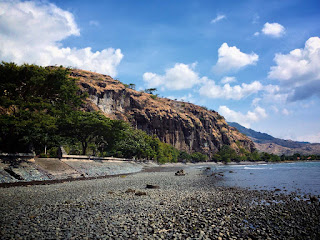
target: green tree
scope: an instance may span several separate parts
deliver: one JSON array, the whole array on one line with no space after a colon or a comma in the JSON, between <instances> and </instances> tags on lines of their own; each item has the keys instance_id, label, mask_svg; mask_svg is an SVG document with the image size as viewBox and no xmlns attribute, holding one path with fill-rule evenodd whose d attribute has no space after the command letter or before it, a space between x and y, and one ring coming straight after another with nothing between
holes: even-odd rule
<instances>
[{"instance_id":1,"label":"green tree","mask_svg":"<svg viewBox=\"0 0 320 240\"><path fill-rule=\"evenodd\" d=\"M199 152L195 152L191 154L191 160L194 162L202 162L207 161L208 157L205 155Z\"/></svg>"},{"instance_id":2,"label":"green tree","mask_svg":"<svg viewBox=\"0 0 320 240\"><path fill-rule=\"evenodd\" d=\"M129 88L135 90L136 86L135 84L131 83L129 84Z\"/></svg>"},{"instance_id":3,"label":"green tree","mask_svg":"<svg viewBox=\"0 0 320 240\"><path fill-rule=\"evenodd\" d=\"M61 121L60 126L60 130L65 137L69 137L73 138L77 140L81 143L82 147L82 154L86 155L87 150L89 142L95 142L100 144L105 141L104 136L111 132L111 124L110 120L101 114L97 112L89 112L75 111L65 119Z\"/></svg>"},{"instance_id":4,"label":"green tree","mask_svg":"<svg viewBox=\"0 0 320 240\"><path fill-rule=\"evenodd\" d=\"M234 149L233 149L228 145L223 145L219 152L214 155L213 158L214 161L221 161L226 163L229 162L234 161L238 159L238 156Z\"/></svg>"},{"instance_id":5,"label":"green tree","mask_svg":"<svg viewBox=\"0 0 320 240\"><path fill-rule=\"evenodd\" d=\"M185 161L189 162L191 159L191 158L190 154L186 153L188 152L182 151L179 153L179 160L181 161Z\"/></svg>"},{"instance_id":6,"label":"green tree","mask_svg":"<svg viewBox=\"0 0 320 240\"><path fill-rule=\"evenodd\" d=\"M157 88L148 88L150 89L145 89L145 92L153 95L154 92L157 91Z\"/></svg>"},{"instance_id":7,"label":"green tree","mask_svg":"<svg viewBox=\"0 0 320 240\"><path fill-rule=\"evenodd\" d=\"M24 151L32 145L39 154L46 146L54 143L57 139L57 119L63 118L75 109L79 108L85 95L78 94L78 88L75 83L75 79L70 78L68 74L68 69L62 68L46 68L34 65L30 65L26 64L19 66L13 63L1 62L0 67L0 150L9 152Z\"/></svg>"}]
</instances>

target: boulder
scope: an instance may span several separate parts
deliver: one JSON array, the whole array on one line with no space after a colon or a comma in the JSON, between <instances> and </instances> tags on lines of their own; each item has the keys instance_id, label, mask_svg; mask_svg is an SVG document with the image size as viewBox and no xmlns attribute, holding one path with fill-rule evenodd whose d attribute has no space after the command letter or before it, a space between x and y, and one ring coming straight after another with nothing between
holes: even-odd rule
<instances>
[{"instance_id":1,"label":"boulder","mask_svg":"<svg viewBox=\"0 0 320 240\"><path fill-rule=\"evenodd\" d=\"M185 173L183 169L179 170L174 174L177 176L185 176Z\"/></svg>"}]
</instances>

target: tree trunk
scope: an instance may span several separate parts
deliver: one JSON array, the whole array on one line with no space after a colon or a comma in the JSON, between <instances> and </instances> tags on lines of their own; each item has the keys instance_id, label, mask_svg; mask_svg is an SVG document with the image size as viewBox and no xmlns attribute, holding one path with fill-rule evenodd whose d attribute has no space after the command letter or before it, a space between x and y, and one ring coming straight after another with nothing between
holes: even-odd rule
<instances>
[{"instance_id":1,"label":"tree trunk","mask_svg":"<svg viewBox=\"0 0 320 240\"><path fill-rule=\"evenodd\" d=\"M87 146L87 142L82 142L82 155L86 155Z\"/></svg>"}]
</instances>

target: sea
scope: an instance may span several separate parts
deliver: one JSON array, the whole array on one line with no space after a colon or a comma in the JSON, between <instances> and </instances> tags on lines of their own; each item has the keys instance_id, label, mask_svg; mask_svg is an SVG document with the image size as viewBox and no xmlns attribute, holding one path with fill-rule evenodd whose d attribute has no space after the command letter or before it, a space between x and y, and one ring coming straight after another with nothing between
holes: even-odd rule
<instances>
[{"instance_id":1,"label":"sea","mask_svg":"<svg viewBox=\"0 0 320 240\"><path fill-rule=\"evenodd\" d=\"M247 165L220 165L213 167L211 166L212 171L216 173L219 172L223 173L223 180L218 183L224 186L233 186L258 190L276 190L285 193L295 192L301 194L320 195L320 161L307 161L305 162L282 163Z\"/></svg>"}]
</instances>

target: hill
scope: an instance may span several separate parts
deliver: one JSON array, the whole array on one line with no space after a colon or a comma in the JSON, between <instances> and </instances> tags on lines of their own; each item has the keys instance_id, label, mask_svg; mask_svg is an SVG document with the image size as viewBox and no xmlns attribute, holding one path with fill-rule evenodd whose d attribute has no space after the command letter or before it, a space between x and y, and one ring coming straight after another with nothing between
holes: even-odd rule
<instances>
[{"instance_id":1,"label":"hill","mask_svg":"<svg viewBox=\"0 0 320 240\"><path fill-rule=\"evenodd\" d=\"M216 112L187 102L177 101L165 98L161 98L155 95L135 90L131 87L113 79L109 76L82 70L75 69L71 71L70 76L76 78L81 91L88 93L89 96L86 101L85 109L91 111L99 111L109 118L127 121L136 128L144 131L151 135L156 134L162 142L168 143L181 151L185 151L189 153L196 152L201 152L211 157L216 152L220 150L223 145L230 145L235 151L239 152L241 148L250 152L254 151L254 144L249 138L227 124L224 118Z\"/></svg>"},{"instance_id":2,"label":"hill","mask_svg":"<svg viewBox=\"0 0 320 240\"><path fill-rule=\"evenodd\" d=\"M253 142L246 136L227 124L224 118L216 112L190 103L163 98L152 94L152 88L145 91L136 91L133 84L127 85L106 75L75 69L67 69L63 67L44 67L26 64L19 66L13 63L1 62L0 67L0 128L0 152L10 153L34 151L37 155L56 157L58 146L64 146L68 154L83 155L116 156L120 157L144 159L155 159L160 162L173 161L186 159L196 161L211 159L214 154L223 149L235 156L248 157L255 150Z\"/></svg>"},{"instance_id":3,"label":"hill","mask_svg":"<svg viewBox=\"0 0 320 240\"><path fill-rule=\"evenodd\" d=\"M315 154L320 154L320 144L318 143L301 142L297 141L287 140L276 138L268 134L255 131L256 130L249 129L235 122L228 122L229 125L236 128L242 133L248 136L255 144L255 146L259 151L264 152L271 153L279 155L285 154L286 155L291 155L297 153L306 155Z\"/></svg>"}]
</instances>

